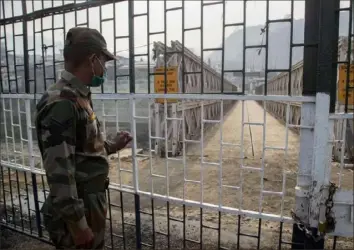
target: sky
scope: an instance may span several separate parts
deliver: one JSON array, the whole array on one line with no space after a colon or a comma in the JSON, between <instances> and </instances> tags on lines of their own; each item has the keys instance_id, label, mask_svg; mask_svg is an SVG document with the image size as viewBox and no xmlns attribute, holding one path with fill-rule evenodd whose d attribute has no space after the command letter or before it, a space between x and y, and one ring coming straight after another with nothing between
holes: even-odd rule
<instances>
[{"instance_id":1,"label":"sky","mask_svg":"<svg viewBox=\"0 0 354 250\"><path fill-rule=\"evenodd\" d=\"M87 10L77 11L77 22L75 22L75 13L65 14L65 18L62 14L46 17L41 20L32 21L28 23L28 32L30 36L28 40L29 48L33 48L33 37L35 35L36 49L41 47L42 41L41 33L32 34L42 29L63 27L64 18L65 22L66 30L60 29L54 31L56 54L64 46L64 34L69 28L87 21ZM222 42L222 30L223 17L222 4L203 7L203 48L218 48ZM102 19L112 18L115 12L116 19L115 24L116 36L128 35L128 1L106 5L101 8ZM89 8L89 27L99 29L105 38L109 49L114 52L114 26L113 21L100 22L100 7ZM246 26L264 25L266 20L266 1L248 1L246 5ZM135 53L147 53L147 16L134 17L134 37ZM182 10L167 12L166 17L167 43L172 40L182 41ZM155 0L149 2L149 24L150 32L164 31L164 1ZM185 28L199 27L201 22L201 1L193 1L185 0ZM243 1L239 0L232 1L226 1L225 10L225 24L243 21ZM291 14L291 2L286 0L269 1L269 19L275 19L283 18ZM185 32L185 46L190 49L196 54L200 55L201 42L199 30ZM4 0L5 7L5 17L22 15L21 0L13 0L13 6L10 0ZM27 1L27 13L52 6L52 1L47 0L41 1ZM128 39L116 39L116 50L118 55L128 56ZM297 0L294 3L294 19L304 18L305 1ZM147 0L134 0L134 14L147 13ZM13 41L9 34L13 34L12 25L6 25L6 32L8 39L8 49L11 49ZM52 31L45 31L43 35L44 44L48 45L52 44ZM166 1L166 9L182 6L182 1ZM15 47L18 53L22 53L22 37L15 37ZM164 34L150 36L150 43L157 41L164 42ZM54 6L59 6L63 4L74 3L75 1L69 1L53 0ZM22 23L16 23L14 30L15 34L22 34ZM225 32L225 37L229 36L236 29L241 27L226 27ZM208 0L203 3L218 2ZM0 18L4 17L2 10ZM48 51L49 55L53 51ZM4 33L3 28L0 32ZM83 1L76 1L78 3Z\"/></svg>"}]
</instances>

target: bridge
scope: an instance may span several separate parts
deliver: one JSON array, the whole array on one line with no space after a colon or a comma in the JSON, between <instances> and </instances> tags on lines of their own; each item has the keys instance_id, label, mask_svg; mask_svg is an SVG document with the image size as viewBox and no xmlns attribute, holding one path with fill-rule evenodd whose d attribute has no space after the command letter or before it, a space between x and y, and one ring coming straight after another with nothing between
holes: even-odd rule
<instances>
[{"instance_id":1,"label":"bridge","mask_svg":"<svg viewBox=\"0 0 354 250\"><path fill-rule=\"evenodd\" d=\"M267 93L270 95L288 95L290 92L292 96L301 96L303 88L303 61L301 61L291 67L291 74L287 73L288 72L281 73L269 80L267 84ZM347 162L354 162L354 144L352 138L354 138L354 126L352 120L348 120L346 125L343 120L338 120L333 125L334 127L333 136L335 140L340 140L344 137L343 130L346 130L345 137L345 145L337 144L339 143L334 144L334 150L333 155L336 160L340 160L342 150L345 156ZM267 102L266 105L267 112L268 112L285 124L293 124L292 129L298 132L301 119L301 103L297 102L292 102L288 104L284 102ZM338 61L343 62L348 59L348 39L342 37L338 43ZM345 101L337 99L335 106L335 112L345 112ZM353 112L354 108L354 93L349 91L349 101L347 108L347 112ZM264 93L264 85L260 85L256 89L255 93L261 95ZM339 80L337 80L337 89L340 88L339 84ZM353 60L353 54L352 52L350 60ZM263 106L263 102L261 101L258 103ZM339 91L337 90L336 94L338 95Z\"/></svg>"}]
</instances>

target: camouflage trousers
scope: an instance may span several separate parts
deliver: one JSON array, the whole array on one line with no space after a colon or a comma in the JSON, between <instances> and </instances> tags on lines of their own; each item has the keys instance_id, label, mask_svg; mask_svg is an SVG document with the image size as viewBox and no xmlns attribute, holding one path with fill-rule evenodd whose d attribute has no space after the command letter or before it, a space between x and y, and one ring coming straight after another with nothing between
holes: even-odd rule
<instances>
[{"instance_id":1,"label":"camouflage trousers","mask_svg":"<svg viewBox=\"0 0 354 250\"><path fill-rule=\"evenodd\" d=\"M84 198L85 210L85 214L88 224L92 231L94 235L94 241L90 249L104 249L105 228L107 207L105 192L94 193L86 194ZM49 234L51 240L57 249L76 249L72 236L68 230L63 220L54 214L50 214L50 210L53 211L50 207L51 206L49 197L43 207L43 218L45 227ZM47 209L49 213L45 213Z\"/></svg>"}]
</instances>

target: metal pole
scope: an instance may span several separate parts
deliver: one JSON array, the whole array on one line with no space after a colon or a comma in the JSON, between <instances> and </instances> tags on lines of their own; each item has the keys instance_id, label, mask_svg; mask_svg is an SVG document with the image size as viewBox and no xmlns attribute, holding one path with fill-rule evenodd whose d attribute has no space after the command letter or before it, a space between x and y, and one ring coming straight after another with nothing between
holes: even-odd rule
<instances>
[{"instance_id":1,"label":"metal pole","mask_svg":"<svg viewBox=\"0 0 354 250\"><path fill-rule=\"evenodd\" d=\"M322 0L320 8L319 42L318 51L318 60L317 73L318 81L316 85L316 109L314 137L314 155L312 171L313 184L312 189L312 198L310 202L310 218L309 222L311 227L317 230L320 221L324 221L324 214L325 208L324 203L328 196L328 191L330 176L330 163L329 156L331 153L328 146L330 131L329 116L330 98L331 86L336 83L336 74L333 74L334 63L337 59L338 33L335 20L336 16L335 13L339 6L339 1L328 1ZM315 245L317 249L323 248L323 241L321 245Z\"/></svg>"},{"instance_id":2,"label":"metal pole","mask_svg":"<svg viewBox=\"0 0 354 250\"><path fill-rule=\"evenodd\" d=\"M305 128L304 127L314 127L315 107L315 103L303 103L301 109L301 118L300 139L299 169L297 179L297 184L295 188L296 196L295 201L296 203L294 211L297 217L301 219L304 223L308 223L309 219L309 194L312 183L311 172L312 174L313 150L314 133L313 129ZM318 42L319 16L320 0L305 1L305 28L304 41L303 78L303 96L314 96L316 92L316 82L317 76L316 72L317 66L317 58L318 50L317 46ZM298 226L295 223L293 227L292 244L292 249L305 249L308 247L311 240L306 238L304 232L300 230ZM323 249L323 245L318 247L309 247L311 249Z\"/></svg>"},{"instance_id":3,"label":"metal pole","mask_svg":"<svg viewBox=\"0 0 354 250\"><path fill-rule=\"evenodd\" d=\"M128 5L129 27L129 67L130 87L130 93L135 93L135 60L134 41L134 1L128 1Z\"/></svg>"},{"instance_id":4,"label":"metal pole","mask_svg":"<svg viewBox=\"0 0 354 250\"><path fill-rule=\"evenodd\" d=\"M26 0L22 0L22 11L24 16L23 27L23 45L24 63L24 75L25 91L26 93L30 93L29 78L29 66L28 47L28 43L27 24L27 20L26 16L27 12L26 4Z\"/></svg>"}]
</instances>

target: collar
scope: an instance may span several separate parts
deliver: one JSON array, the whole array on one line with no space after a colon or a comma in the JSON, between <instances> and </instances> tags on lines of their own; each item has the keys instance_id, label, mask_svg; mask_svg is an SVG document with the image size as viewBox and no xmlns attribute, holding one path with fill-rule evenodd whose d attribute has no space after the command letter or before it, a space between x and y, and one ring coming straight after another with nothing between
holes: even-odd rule
<instances>
[{"instance_id":1,"label":"collar","mask_svg":"<svg viewBox=\"0 0 354 250\"><path fill-rule=\"evenodd\" d=\"M71 73L65 70L64 69L61 73L61 78L69 82L69 83L73 88L78 90L81 94L87 97L90 93L90 89L83 83Z\"/></svg>"}]
</instances>

